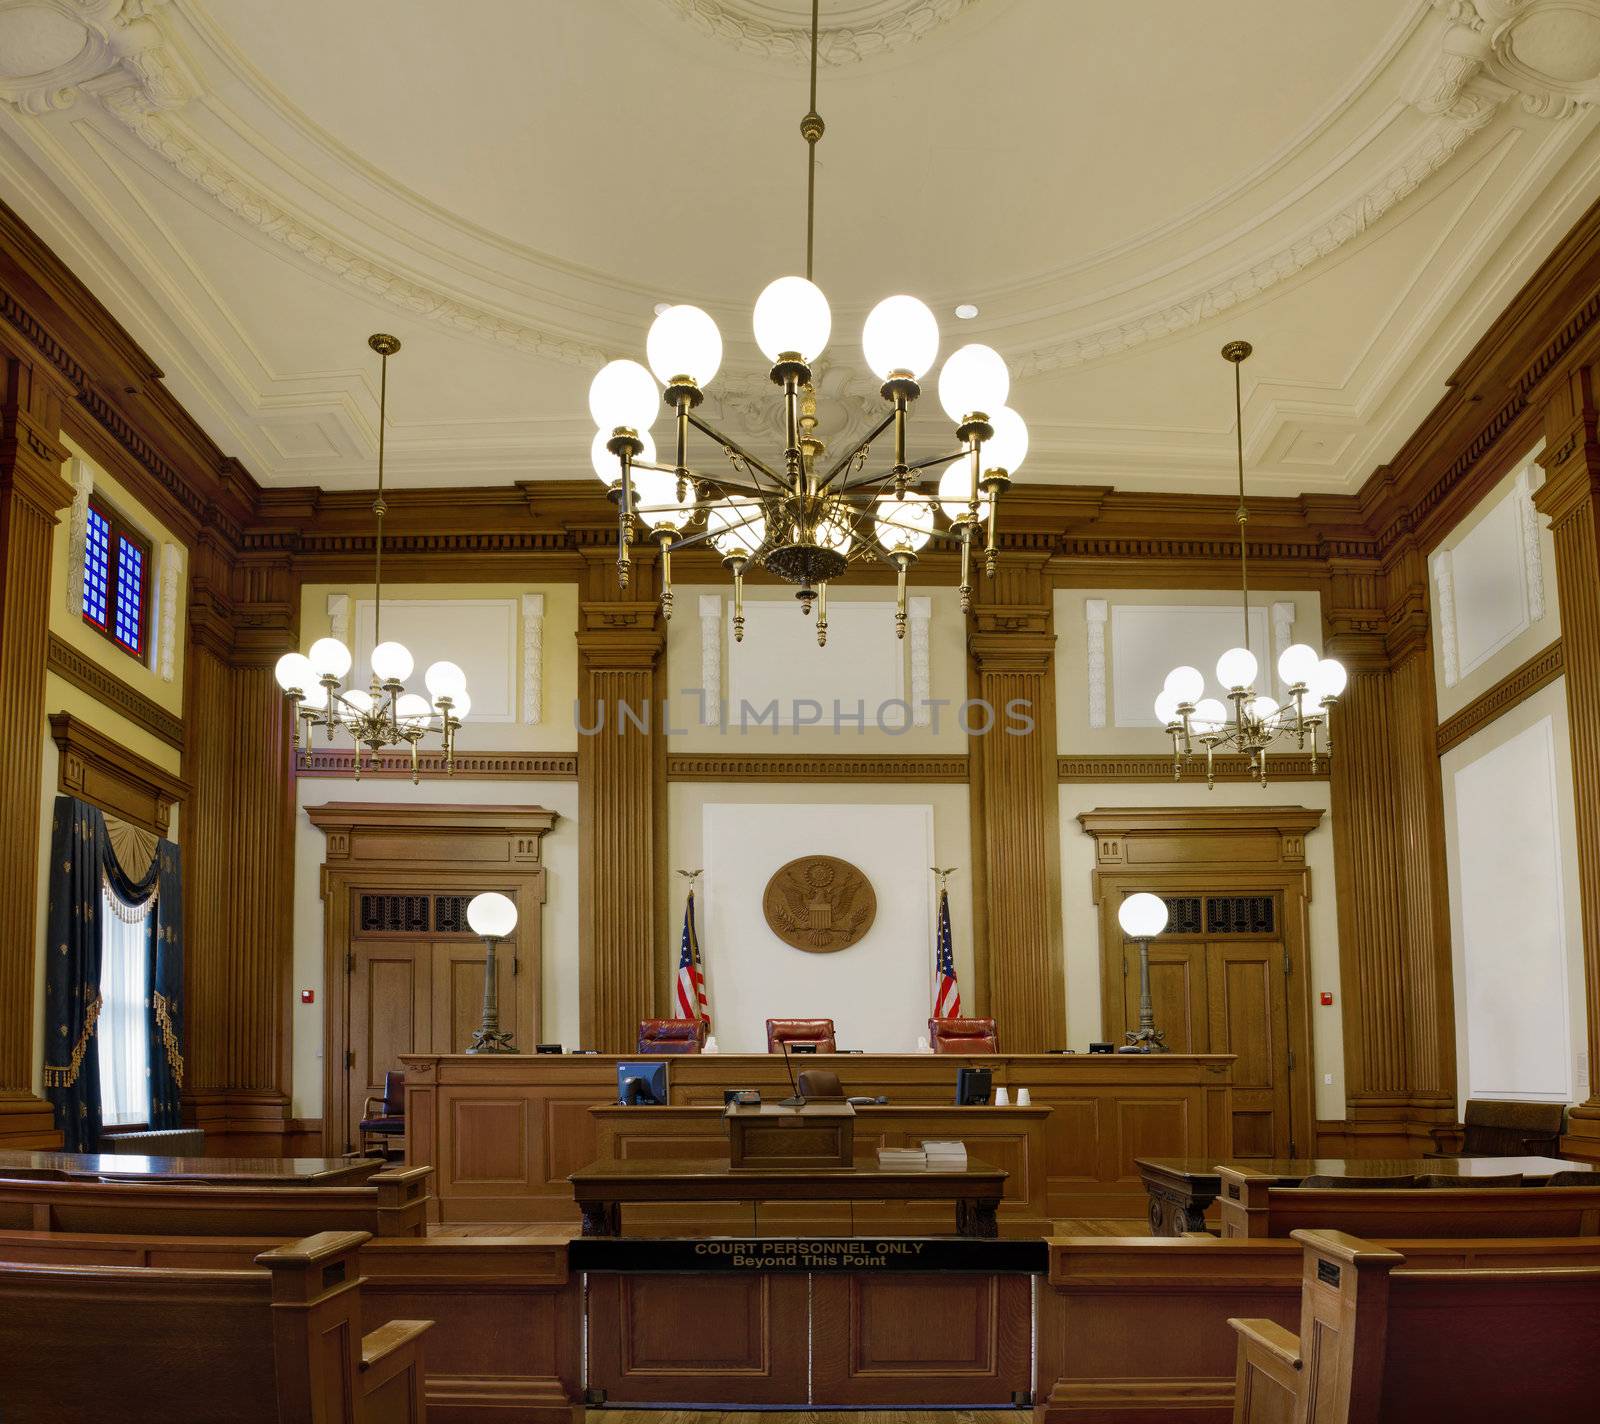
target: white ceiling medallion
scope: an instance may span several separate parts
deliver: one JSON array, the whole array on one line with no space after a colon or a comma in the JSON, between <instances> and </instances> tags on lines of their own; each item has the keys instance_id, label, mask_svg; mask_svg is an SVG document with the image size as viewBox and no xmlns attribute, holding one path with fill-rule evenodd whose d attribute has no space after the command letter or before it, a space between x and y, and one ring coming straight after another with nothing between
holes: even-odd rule
<instances>
[{"instance_id":1,"label":"white ceiling medallion","mask_svg":"<svg viewBox=\"0 0 1600 1424\"><path fill-rule=\"evenodd\" d=\"M40 114L70 106L77 99L80 85L121 68L145 93L148 103L160 105L182 102L192 91L192 83L164 43L164 35L149 17L168 0L0 0L0 98L27 114Z\"/></svg>"},{"instance_id":2,"label":"white ceiling medallion","mask_svg":"<svg viewBox=\"0 0 1600 1424\"><path fill-rule=\"evenodd\" d=\"M819 32L819 61L827 66L848 64L886 54L924 38L980 0L844 0L830 4L827 20ZM669 7L707 35L747 53L798 63L810 61L810 0L663 0Z\"/></svg>"},{"instance_id":3,"label":"white ceiling medallion","mask_svg":"<svg viewBox=\"0 0 1600 1424\"><path fill-rule=\"evenodd\" d=\"M1444 45L1471 74L1480 68L1493 79L1520 93L1522 107L1531 114L1559 119L1600 98L1600 0L1432 0L1435 8L1444 12L1453 23Z\"/></svg>"}]
</instances>

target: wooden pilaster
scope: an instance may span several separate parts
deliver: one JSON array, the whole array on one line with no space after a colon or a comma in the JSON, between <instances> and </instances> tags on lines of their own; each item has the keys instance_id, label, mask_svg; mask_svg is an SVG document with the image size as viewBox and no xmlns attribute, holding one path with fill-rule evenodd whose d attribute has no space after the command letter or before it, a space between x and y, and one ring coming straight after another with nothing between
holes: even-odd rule
<instances>
[{"instance_id":1,"label":"wooden pilaster","mask_svg":"<svg viewBox=\"0 0 1600 1424\"><path fill-rule=\"evenodd\" d=\"M636 557L628 590L618 588L614 547L599 541L586 551L579 616L579 801L580 1027L583 1046L605 1052L629 1052L636 1046L639 1020L656 1015L659 909L666 860L665 795L666 748L661 687L665 669L665 627L654 595L653 560Z\"/></svg>"},{"instance_id":2,"label":"wooden pilaster","mask_svg":"<svg viewBox=\"0 0 1600 1424\"><path fill-rule=\"evenodd\" d=\"M971 697L984 707L969 711L971 758L971 825L981 911L974 946L981 1007L995 1017L1002 1045L1009 1052L1041 1052L1066 1045L1066 1030L1059 829L1059 795L1056 782L1055 639L1051 588L1044 554L1005 552L994 579L978 575L976 615L969 641ZM1031 718L1031 729L1018 735L1017 714Z\"/></svg>"},{"instance_id":3,"label":"wooden pilaster","mask_svg":"<svg viewBox=\"0 0 1600 1424\"><path fill-rule=\"evenodd\" d=\"M52 540L59 510L71 502L72 490L60 473L66 454L58 439L64 382L45 364L0 347L4 364L0 400L0 700L12 725L5 756L0 761L0 898L0 1141L8 1145L57 1145L49 1106L32 1093L35 1046L33 1037L34 971L39 945L37 905L42 756L46 732L45 677Z\"/></svg>"}]
</instances>

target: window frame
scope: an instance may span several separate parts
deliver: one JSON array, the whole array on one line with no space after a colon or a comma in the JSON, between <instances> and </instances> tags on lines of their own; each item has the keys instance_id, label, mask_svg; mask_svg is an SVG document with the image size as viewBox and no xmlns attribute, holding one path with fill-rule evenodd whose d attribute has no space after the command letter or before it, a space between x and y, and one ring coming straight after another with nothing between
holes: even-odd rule
<instances>
[{"instance_id":1,"label":"window frame","mask_svg":"<svg viewBox=\"0 0 1600 1424\"><path fill-rule=\"evenodd\" d=\"M97 495L91 494L87 507L107 524L106 587L106 621L104 626L94 620L86 609L79 609L84 624L142 666L149 666L151 583L153 542ZM139 551L141 575L138 617L139 648L131 648L116 631L121 595L121 550L123 539Z\"/></svg>"}]
</instances>

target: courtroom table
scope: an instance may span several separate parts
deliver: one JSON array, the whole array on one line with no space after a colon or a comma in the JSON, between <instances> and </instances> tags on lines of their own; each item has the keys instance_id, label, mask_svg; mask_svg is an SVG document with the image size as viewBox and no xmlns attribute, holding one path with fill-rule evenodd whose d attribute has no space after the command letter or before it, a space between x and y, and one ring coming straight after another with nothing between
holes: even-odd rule
<instances>
[{"instance_id":1,"label":"courtroom table","mask_svg":"<svg viewBox=\"0 0 1600 1424\"><path fill-rule=\"evenodd\" d=\"M669 1104L723 1108L725 1088L757 1088L768 1102L789 1096L791 1084L781 1055L724 1053L684 1055L401 1055L407 1074L407 1165L434 1165L434 1205L444 1222L574 1222L578 1219L567 1177L603 1155L590 1108L616 1104L616 1066L620 1062L661 1061L667 1064ZM995 1087L1029 1088L1033 1107L1051 1109L1043 1121L1043 1219L1141 1216L1145 1197L1136 1156L1204 1157L1214 1164L1232 1157L1231 1055L1026 1055L808 1054L799 1067L834 1071L848 1095L888 1096L890 1107L955 1107L956 1072L962 1067L988 1067ZM686 1155L707 1156L698 1145Z\"/></svg>"},{"instance_id":2,"label":"courtroom table","mask_svg":"<svg viewBox=\"0 0 1600 1424\"><path fill-rule=\"evenodd\" d=\"M144 1156L132 1154L83 1154L43 1151L0 1151L0 1178L44 1178L54 1180L107 1180L189 1182L211 1185L300 1186L353 1185L369 1177L386 1165L377 1158L265 1158Z\"/></svg>"},{"instance_id":3,"label":"courtroom table","mask_svg":"<svg viewBox=\"0 0 1600 1424\"><path fill-rule=\"evenodd\" d=\"M726 1162L648 1159L597 1161L570 1175L573 1197L581 1213L583 1236L621 1236L620 1208L623 1203L678 1203L788 1201L955 1201L956 1235L989 1239L998 1237L997 1213L1007 1172L969 1159L964 1169L891 1169L874 1166L797 1168L730 1167Z\"/></svg>"},{"instance_id":4,"label":"courtroom table","mask_svg":"<svg viewBox=\"0 0 1600 1424\"><path fill-rule=\"evenodd\" d=\"M1585 1169L1588 1164L1538 1156L1498 1157L1471 1156L1410 1159L1340 1158L1310 1159L1253 1159L1215 1163L1202 1158L1136 1158L1148 1196L1148 1218L1154 1235L1173 1237L1205 1229L1204 1212L1216 1201L1221 1189L1218 1165L1242 1168L1274 1178L1273 1185L1292 1187L1308 1176L1398 1178L1428 1174L1466 1179L1520 1174L1528 1186L1541 1185L1555 1172Z\"/></svg>"}]
</instances>

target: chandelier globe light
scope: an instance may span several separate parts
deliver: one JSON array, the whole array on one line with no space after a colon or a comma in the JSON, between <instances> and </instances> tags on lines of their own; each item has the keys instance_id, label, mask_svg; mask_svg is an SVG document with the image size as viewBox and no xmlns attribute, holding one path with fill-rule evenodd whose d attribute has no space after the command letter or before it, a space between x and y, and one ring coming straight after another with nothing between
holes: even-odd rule
<instances>
[{"instance_id":1,"label":"chandelier globe light","mask_svg":"<svg viewBox=\"0 0 1600 1424\"><path fill-rule=\"evenodd\" d=\"M342 731L354 740L356 779L362 774L364 752L375 756L387 747L408 747L413 781L419 781L419 745L425 736L436 733L441 739L446 773L452 773L455 734L471 708L463 671L451 661L435 662L423 674L428 696L405 689L416 667L413 655L401 642L382 639L382 565L384 516L384 465L388 358L400 350L399 339L382 333L369 337L368 345L380 355L377 491L373 507L376 520L374 586L374 646L369 657L370 683L368 688L342 686L354 663L352 651L337 637L315 639L306 654L290 651L279 657L274 676L292 706L294 755L308 757L317 729L323 730L329 743ZM606 369L595 382L604 409L654 414L654 383L642 367L638 368L653 393L648 412L639 400L638 378ZM618 361L613 366L637 365Z\"/></svg>"},{"instance_id":2,"label":"chandelier globe light","mask_svg":"<svg viewBox=\"0 0 1600 1424\"><path fill-rule=\"evenodd\" d=\"M1214 787L1215 755L1218 750L1246 755L1251 775L1264 786L1268 778L1268 753L1274 743L1292 738L1298 751L1310 748L1313 771L1321 755L1332 755L1331 716L1347 684L1347 672L1336 659L1321 657L1312 646L1300 642L1284 649L1277 661L1277 674L1290 699L1282 704L1270 694L1255 691L1260 664L1250 646L1249 592L1242 434L1242 364L1253 352L1248 341L1229 341L1220 353L1234 368L1236 452L1239 500L1237 509L1244 643L1227 650L1216 660L1215 677L1223 698L1207 697L1204 675L1198 668L1183 664L1169 672L1154 704L1154 714L1171 739L1175 780L1181 779L1185 768L1203 755L1207 786Z\"/></svg>"},{"instance_id":3,"label":"chandelier globe light","mask_svg":"<svg viewBox=\"0 0 1600 1424\"><path fill-rule=\"evenodd\" d=\"M782 403L784 447L780 458L764 460L696 414L723 361L723 341L713 317L685 303L662 308L645 336L646 366L626 358L609 362L595 376L588 399L596 427L591 462L618 509L618 578L627 588L636 540L649 540L660 550L662 616L672 617L672 554L708 542L733 579L733 634L743 641L743 582L754 567L796 586L801 612L815 612L818 645L827 645L827 587L858 561L888 562L897 573L896 633L905 638L908 572L929 542L959 547L961 608L971 611L973 550L982 552L988 577L996 574L997 504L1027 452L1027 426L1007 405L1011 376L1001 355L981 342L963 346L947 358L938 377L938 399L953 425L957 449L913 462L907 456L908 418L941 348L938 321L923 300L900 292L875 304L861 329L861 355L880 383L885 412L875 426L825 465L812 368L834 335L831 307L814 278L816 148L825 128L816 108L819 3L812 0L810 107L799 126L808 151L805 273L779 276L753 302L752 329ZM710 439L728 466L715 471L690 467L690 429ZM664 406L675 423L669 453L658 459L648 428ZM887 436L893 455L869 470L875 444ZM937 496L921 487L936 479Z\"/></svg>"}]
</instances>

